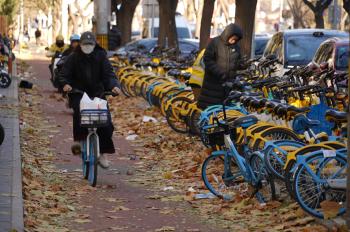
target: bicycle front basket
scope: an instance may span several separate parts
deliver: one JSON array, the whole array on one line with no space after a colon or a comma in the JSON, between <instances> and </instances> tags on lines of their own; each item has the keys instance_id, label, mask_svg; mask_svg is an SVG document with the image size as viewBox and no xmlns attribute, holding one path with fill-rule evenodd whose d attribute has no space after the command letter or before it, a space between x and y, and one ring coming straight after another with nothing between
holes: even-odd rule
<instances>
[{"instance_id":1,"label":"bicycle front basket","mask_svg":"<svg viewBox=\"0 0 350 232\"><path fill-rule=\"evenodd\" d=\"M80 123L82 127L96 128L101 127L106 127L108 124L108 117L109 113L108 110L83 110L80 112L81 116L81 121Z\"/></svg>"}]
</instances>

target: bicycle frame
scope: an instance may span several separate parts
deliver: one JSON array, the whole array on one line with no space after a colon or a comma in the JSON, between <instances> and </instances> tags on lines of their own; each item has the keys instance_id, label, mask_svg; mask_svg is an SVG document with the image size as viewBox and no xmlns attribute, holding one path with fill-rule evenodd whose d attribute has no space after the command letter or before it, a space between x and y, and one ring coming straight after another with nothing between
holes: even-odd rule
<instances>
[{"instance_id":1,"label":"bicycle frame","mask_svg":"<svg viewBox=\"0 0 350 232\"><path fill-rule=\"evenodd\" d=\"M227 151L225 153L225 174L229 172L230 166L228 162L230 157L233 157L239 169L241 174L247 182L249 182L255 184L257 181L253 172L250 166L246 164L246 162L245 158L240 155L235 146L230 136L230 134L225 134L224 136L224 140ZM231 177L234 178L236 177Z\"/></svg>"}]
</instances>

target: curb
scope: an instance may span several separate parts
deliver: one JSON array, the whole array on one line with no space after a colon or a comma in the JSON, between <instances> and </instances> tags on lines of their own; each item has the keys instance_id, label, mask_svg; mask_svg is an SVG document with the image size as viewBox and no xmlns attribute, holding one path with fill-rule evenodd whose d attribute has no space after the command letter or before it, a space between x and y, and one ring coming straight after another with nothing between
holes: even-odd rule
<instances>
[{"instance_id":1,"label":"curb","mask_svg":"<svg viewBox=\"0 0 350 232\"><path fill-rule=\"evenodd\" d=\"M24 231L24 221L23 217L24 213L22 187L22 163L21 159L20 140L19 119L18 110L16 116L14 117L13 140L14 145L13 148L13 164L12 193L14 194L12 200L12 229L19 231ZM18 77L13 78L14 82L14 89L13 93L14 93L15 104L19 107L18 98ZM14 69L16 69L16 65L14 65ZM14 74L16 75L16 71Z\"/></svg>"},{"instance_id":2,"label":"curb","mask_svg":"<svg viewBox=\"0 0 350 232\"><path fill-rule=\"evenodd\" d=\"M12 109L3 111L0 118L5 129L5 140L0 149L0 166L2 161L3 163L0 177L2 180L3 190L0 194L0 205L4 207L3 209L0 208L3 217L0 221L0 232L17 231L19 232L24 231L23 207L22 178L20 142L19 117L19 113L18 109L19 105L18 96L18 77L13 76L11 86L7 89L1 89L1 92L5 93L6 97L4 103L15 107ZM16 67L14 64L14 70ZM6 139L6 134L8 135Z\"/></svg>"}]
</instances>

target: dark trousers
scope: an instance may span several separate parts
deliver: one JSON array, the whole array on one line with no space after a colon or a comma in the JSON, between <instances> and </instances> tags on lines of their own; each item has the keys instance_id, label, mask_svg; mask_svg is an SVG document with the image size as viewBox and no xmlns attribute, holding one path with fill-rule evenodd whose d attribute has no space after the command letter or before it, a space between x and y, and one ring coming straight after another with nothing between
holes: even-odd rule
<instances>
[{"instance_id":1,"label":"dark trousers","mask_svg":"<svg viewBox=\"0 0 350 232\"><path fill-rule=\"evenodd\" d=\"M72 107L74 112L73 117L73 133L74 141L78 141L85 140L88 134L88 129L80 126L80 122L81 118L80 113L80 102L81 96L71 96L70 99ZM100 153L108 153L112 154L115 153L115 149L114 144L112 139L114 128L113 124L112 123L111 116L109 113L109 122L107 126L106 127L102 127L97 129L97 133L99 137L100 149Z\"/></svg>"}]
</instances>

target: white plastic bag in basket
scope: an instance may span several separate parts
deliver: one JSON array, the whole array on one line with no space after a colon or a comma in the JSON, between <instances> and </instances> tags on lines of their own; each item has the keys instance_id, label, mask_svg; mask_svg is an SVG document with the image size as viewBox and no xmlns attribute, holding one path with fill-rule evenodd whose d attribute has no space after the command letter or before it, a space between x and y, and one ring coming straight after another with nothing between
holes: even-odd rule
<instances>
[{"instance_id":1,"label":"white plastic bag in basket","mask_svg":"<svg viewBox=\"0 0 350 232\"><path fill-rule=\"evenodd\" d=\"M94 98L92 101L89 97L85 92L80 102L80 111L85 110L99 110L97 109L103 110L107 110L107 101L99 98Z\"/></svg>"}]
</instances>

